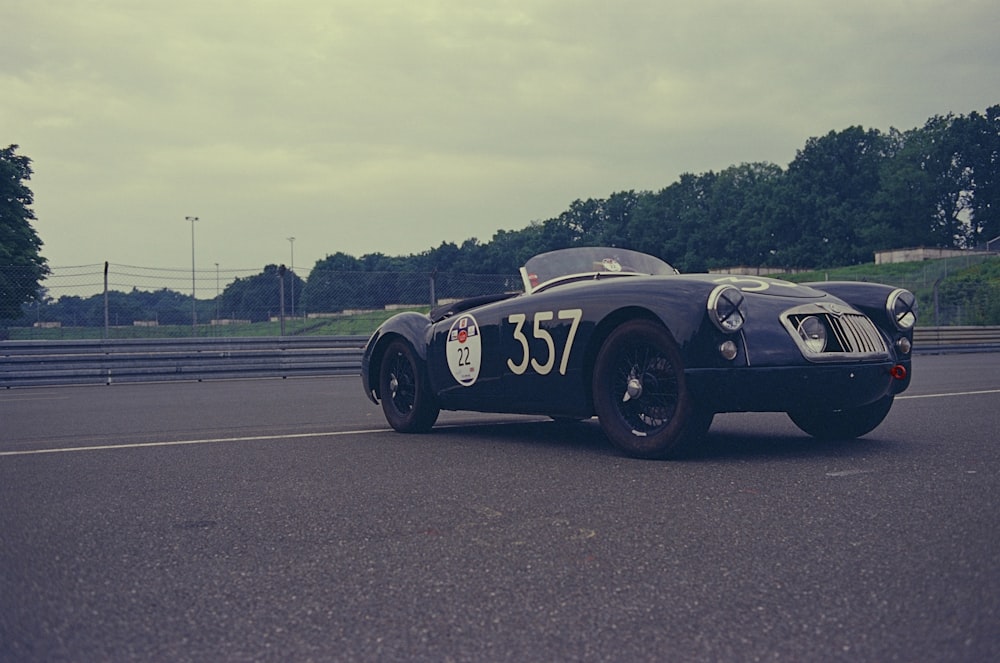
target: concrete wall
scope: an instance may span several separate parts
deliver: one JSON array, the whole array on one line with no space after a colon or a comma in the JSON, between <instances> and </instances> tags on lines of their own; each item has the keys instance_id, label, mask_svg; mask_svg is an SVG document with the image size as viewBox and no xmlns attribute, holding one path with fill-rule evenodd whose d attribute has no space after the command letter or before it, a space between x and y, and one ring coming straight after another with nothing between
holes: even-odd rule
<instances>
[{"instance_id":1,"label":"concrete wall","mask_svg":"<svg viewBox=\"0 0 1000 663\"><path fill-rule=\"evenodd\" d=\"M917 248L898 249L878 252L875 253L875 264L884 264L919 261L962 256L969 255L969 251L949 249L917 247Z\"/></svg>"}]
</instances>

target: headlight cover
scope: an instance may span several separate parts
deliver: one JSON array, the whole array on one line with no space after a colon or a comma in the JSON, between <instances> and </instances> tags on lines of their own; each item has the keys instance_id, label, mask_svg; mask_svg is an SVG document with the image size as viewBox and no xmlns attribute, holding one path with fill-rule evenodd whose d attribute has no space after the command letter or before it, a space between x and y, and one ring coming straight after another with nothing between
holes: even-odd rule
<instances>
[{"instance_id":1,"label":"headlight cover","mask_svg":"<svg viewBox=\"0 0 1000 663\"><path fill-rule=\"evenodd\" d=\"M917 302L915 297L910 291L900 288L891 292L887 298L886 305L886 310L890 319L898 330L903 331L911 329L916 324Z\"/></svg>"},{"instance_id":2,"label":"headlight cover","mask_svg":"<svg viewBox=\"0 0 1000 663\"><path fill-rule=\"evenodd\" d=\"M818 316L807 316L801 320L796 329L804 344L807 349L814 353L821 353L825 350L827 343L827 331L825 326Z\"/></svg>"},{"instance_id":3,"label":"headlight cover","mask_svg":"<svg viewBox=\"0 0 1000 663\"><path fill-rule=\"evenodd\" d=\"M708 299L707 304L709 316L718 329L726 333L736 333L742 328L746 320L746 302L743 293L736 287L729 285L721 285L714 288Z\"/></svg>"}]
</instances>

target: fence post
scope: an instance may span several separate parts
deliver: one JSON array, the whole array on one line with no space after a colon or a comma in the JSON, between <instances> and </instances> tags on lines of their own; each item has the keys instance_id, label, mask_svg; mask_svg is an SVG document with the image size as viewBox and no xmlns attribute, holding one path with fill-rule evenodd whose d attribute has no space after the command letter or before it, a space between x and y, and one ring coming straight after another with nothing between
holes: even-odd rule
<instances>
[{"instance_id":1,"label":"fence post","mask_svg":"<svg viewBox=\"0 0 1000 663\"><path fill-rule=\"evenodd\" d=\"M940 326L939 313L939 285L943 277L938 279L934 282L933 289L934 322L935 327Z\"/></svg>"},{"instance_id":2,"label":"fence post","mask_svg":"<svg viewBox=\"0 0 1000 663\"><path fill-rule=\"evenodd\" d=\"M279 287L279 308L280 330L280 336L285 336L285 299L284 280L286 272L286 266L282 264L278 267Z\"/></svg>"},{"instance_id":3,"label":"fence post","mask_svg":"<svg viewBox=\"0 0 1000 663\"><path fill-rule=\"evenodd\" d=\"M109 305L108 282L109 263L106 260L104 264L103 283L104 320L104 332L103 339L109 339Z\"/></svg>"}]
</instances>

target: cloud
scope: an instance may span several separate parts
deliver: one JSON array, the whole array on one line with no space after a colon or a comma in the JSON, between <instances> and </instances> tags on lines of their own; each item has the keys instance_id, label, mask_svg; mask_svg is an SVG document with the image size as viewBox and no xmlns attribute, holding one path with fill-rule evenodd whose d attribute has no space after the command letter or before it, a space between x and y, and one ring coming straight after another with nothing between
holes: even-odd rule
<instances>
[{"instance_id":1,"label":"cloud","mask_svg":"<svg viewBox=\"0 0 1000 663\"><path fill-rule=\"evenodd\" d=\"M297 236L296 261L307 265L331 252L405 254L474 236L486 241L498 229L519 228L560 213L576 198L601 197L622 189L662 189L684 172L701 172L747 161L789 162L809 137L851 126L912 128L935 114L971 112L996 103L999 11L992 2L928 0L824 3L792 0L665 2L630 0L618 3L554 0L495 2L440 0L410 4L381 0L222 0L153 4L116 0L90 2L13 0L0 8L6 38L0 44L0 82L7 96L0 112L1 139L34 160L37 226L52 265L104 261L170 266L185 265L190 247L184 215L200 215L198 238L205 263L250 266L283 260L289 235Z\"/></svg>"}]
</instances>

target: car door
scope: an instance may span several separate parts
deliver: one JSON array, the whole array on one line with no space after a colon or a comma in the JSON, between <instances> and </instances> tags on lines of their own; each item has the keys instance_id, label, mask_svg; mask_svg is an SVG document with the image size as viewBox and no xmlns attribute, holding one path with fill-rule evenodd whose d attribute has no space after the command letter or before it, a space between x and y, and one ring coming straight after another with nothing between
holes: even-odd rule
<instances>
[{"instance_id":1,"label":"car door","mask_svg":"<svg viewBox=\"0 0 1000 663\"><path fill-rule=\"evenodd\" d=\"M489 304L458 313L433 325L428 353L428 362L431 384L444 409L494 411L505 411L501 397L501 369L502 365L498 326L501 313L497 310L498 304Z\"/></svg>"},{"instance_id":2,"label":"car door","mask_svg":"<svg viewBox=\"0 0 1000 663\"><path fill-rule=\"evenodd\" d=\"M510 404L512 411L531 413L557 414L577 411L584 407L584 395L582 369L583 342L591 327L586 321L584 309L563 298L541 293L505 302L497 317L502 362L500 366L503 399Z\"/></svg>"}]
</instances>

